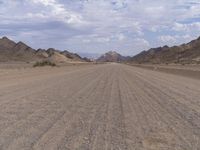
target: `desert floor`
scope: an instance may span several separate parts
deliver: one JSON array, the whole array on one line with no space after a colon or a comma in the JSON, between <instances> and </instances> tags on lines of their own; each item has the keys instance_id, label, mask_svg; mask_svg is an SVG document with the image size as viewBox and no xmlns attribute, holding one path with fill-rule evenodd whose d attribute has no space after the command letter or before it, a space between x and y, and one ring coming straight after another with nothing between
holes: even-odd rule
<instances>
[{"instance_id":1,"label":"desert floor","mask_svg":"<svg viewBox=\"0 0 200 150\"><path fill-rule=\"evenodd\" d=\"M114 64L88 65L78 65L62 67L55 67L33 68L29 67L21 68L11 68L9 69L4 67L0 69L0 150L100 150L200 150L200 79L173 74L126 65Z\"/></svg>"}]
</instances>

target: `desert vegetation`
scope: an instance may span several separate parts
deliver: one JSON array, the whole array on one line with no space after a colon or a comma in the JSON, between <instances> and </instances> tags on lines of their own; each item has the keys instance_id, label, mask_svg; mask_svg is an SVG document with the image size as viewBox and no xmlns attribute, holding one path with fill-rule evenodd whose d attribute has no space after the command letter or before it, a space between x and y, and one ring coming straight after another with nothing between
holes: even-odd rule
<instances>
[{"instance_id":1,"label":"desert vegetation","mask_svg":"<svg viewBox=\"0 0 200 150\"><path fill-rule=\"evenodd\" d=\"M39 61L41 62L37 62L32 66L35 67L41 67L48 66L55 67L57 65L55 63L48 61Z\"/></svg>"}]
</instances>

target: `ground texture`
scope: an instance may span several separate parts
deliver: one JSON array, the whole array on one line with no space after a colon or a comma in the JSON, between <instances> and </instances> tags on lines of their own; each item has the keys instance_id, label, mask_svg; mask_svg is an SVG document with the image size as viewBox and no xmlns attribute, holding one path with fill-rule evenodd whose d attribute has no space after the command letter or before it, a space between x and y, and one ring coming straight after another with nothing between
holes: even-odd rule
<instances>
[{"instance_id":1,"label":"ground texture","mask_svg":"<svg viewBox=\"0 0 200 150\"><path fill-rule=\"evenodd\" d=\"M200 80L145 69L126 65L116 64L106 64L104 65L92 65L49 68L0 69L0 150L99 150L200 150Z\"/></svg>"}]
</instances>

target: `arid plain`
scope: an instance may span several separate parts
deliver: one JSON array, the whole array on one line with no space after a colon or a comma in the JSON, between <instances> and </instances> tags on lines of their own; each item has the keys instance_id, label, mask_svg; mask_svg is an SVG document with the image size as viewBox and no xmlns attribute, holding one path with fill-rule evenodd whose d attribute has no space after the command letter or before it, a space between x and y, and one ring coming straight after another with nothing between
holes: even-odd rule
<instances>
[{"instance_id":1,"label":"arid plain","mask_svg":"<svg viewBox=\"0 0 200 150\"><path fill-rule=\"evenodd\" d=\"M200 80L192 77L166 73L137 67L114 63L109 64L93 65L74 65L62 67L50 67L32 68L28 67L24 68L9 69L4 66L0 70L0 150L28 150L32 149L37 150L138 150L199 150L200 146Z\"/></svg>"}]
</instances>

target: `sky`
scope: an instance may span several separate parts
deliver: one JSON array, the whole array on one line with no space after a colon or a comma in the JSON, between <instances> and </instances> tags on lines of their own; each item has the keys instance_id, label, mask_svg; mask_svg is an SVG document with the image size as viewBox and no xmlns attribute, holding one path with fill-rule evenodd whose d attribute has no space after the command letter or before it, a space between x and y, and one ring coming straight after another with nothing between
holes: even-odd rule
<instances>
[{"instance_id":1,"label":"sky","mask_svg":"<svg viewBox=\"0 0 200 150\"><path fill-rule=\"evenodd\" d=\"M16 41L22 41L34 48L49 48L51 47L62 50L69 50L73 52L83 53L100 54L107 51L114 50L124 55L134 55L144 50L148 50L149 48L167 45L169 46L182 44L200 36L200 0L0 0L0 36L6 36Z\"/></svg>"}]
</instances>

